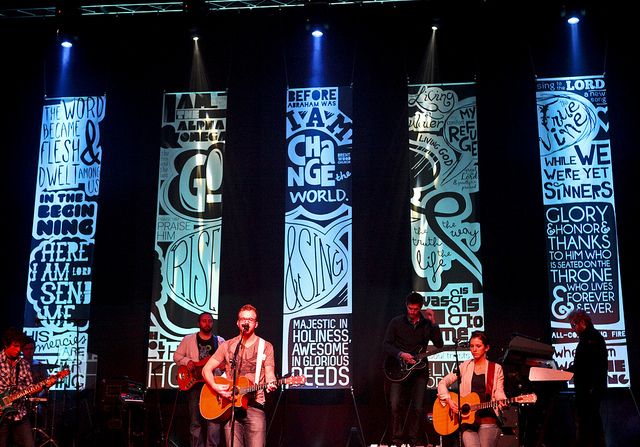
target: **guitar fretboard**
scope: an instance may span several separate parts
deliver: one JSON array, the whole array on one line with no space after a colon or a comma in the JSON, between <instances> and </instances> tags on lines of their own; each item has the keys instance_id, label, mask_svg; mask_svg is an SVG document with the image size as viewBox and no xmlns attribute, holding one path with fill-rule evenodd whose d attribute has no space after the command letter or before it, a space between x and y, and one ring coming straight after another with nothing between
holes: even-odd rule
<instances>
[{"instance_id":1,"label":"guitar fretboard","mask_svg":"<svg viewBox=\"0 0 640 447\"><path fill-rule=\"evenodd\" d=\"M44 387L46 380L31 385L18 392L13 393L6 398L5 397L5 401L11 402L21 398L28 395L38 392Z\"/></svg>"},{"instance_id":2,"label":"guitar fretboard","mask_svg":"<svg viewBox=\"0 0 640 447\"><path fill-rule=\"evenodd\" d=\"M470 406L473 411L481 409L494 408L498 407L501 403L508 404L509 404L515 401L515 398L509 398L505 399L499 400L494 400L477 404Z\"/></svg>"},{"instance_id":3,"label":"guitar fretboard","mask_svg":"<svg viewBox=\"0 0 640 447\"><path fill-rule=\"evenodd\" d=\"M268 386L268 382L264 384L260 384L246 387L239 388L238 391L239 394L244 394L254 392L265 388ZM279 386L286 382L286 380L281 379L276 381L276 384Z\"/></svg>"}]
</instances>

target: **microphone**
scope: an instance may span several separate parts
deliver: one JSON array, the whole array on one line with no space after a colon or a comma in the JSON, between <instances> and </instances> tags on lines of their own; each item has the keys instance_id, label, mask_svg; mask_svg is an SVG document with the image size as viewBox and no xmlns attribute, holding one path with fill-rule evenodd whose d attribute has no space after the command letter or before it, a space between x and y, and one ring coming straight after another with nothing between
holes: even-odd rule
<instances>
[{"instance_id":1,"label":"microphone","mask_svg":"<svg viewBox=\"0 0 640 447\"><path fill-rule=\"evenodd\" d=\"M243 332L247 332L249 329L249 325L248 323L244 323L243 322L242 327Z\"/></svg>"}]
</instances>

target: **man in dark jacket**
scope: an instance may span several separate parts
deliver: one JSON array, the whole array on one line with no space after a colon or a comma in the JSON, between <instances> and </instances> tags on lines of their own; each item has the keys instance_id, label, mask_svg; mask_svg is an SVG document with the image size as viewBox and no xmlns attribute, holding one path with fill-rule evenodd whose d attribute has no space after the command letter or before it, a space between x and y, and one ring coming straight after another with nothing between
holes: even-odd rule
<instances>
[{"instance_id":1,"label":"man in dark jacket","mask_svg":"<svg viewBox=\"0 0 640 447\"><path fill-rule=\"evenodd\" d=\"M578 447L594 446L601 447L605 446L604 434L600 410L600 404L607 387L607 379L608 363L606 343L603 337L594 327L589 315L584 310L574 310L568 317L571 326L579 336L579 341L575 353L573 365L569 369L574 375L576 413L576 442Z\"/></svg>"},{"instance_id":2,"label":"man in dark jacket","mask_svg":"<svg viewBox=\"0 0 640 447\"><path fill-rule=\"evenodd\" d=\"M426 357L415 357L420 353L424 353L430 340L438 348L444 346L440 328L436 323L433 310L429 309L422 310L424 300L422 295L416 292L412 292L405 298L406 313L393 318L388 324L383 346L385 352L388 358L385 362L385 370L387 365L396 366L401 365L403 370L408 372L406 377L394 376L394 380L389 380L388 387L391 416L392 444L400 445L404 443L415 445L423 431L421 425L425 415L424 406L429 369ZM387 370L387 380L390 375Z\"/></svg>"}]
</instances>

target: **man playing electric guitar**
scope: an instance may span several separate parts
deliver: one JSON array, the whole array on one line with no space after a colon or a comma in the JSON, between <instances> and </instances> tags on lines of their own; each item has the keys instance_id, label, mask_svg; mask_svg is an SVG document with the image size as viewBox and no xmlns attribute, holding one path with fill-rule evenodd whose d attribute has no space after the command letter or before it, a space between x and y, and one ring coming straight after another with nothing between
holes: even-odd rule
<instances>
[{"instance_id":1,"label":"man playing electric guitar","mask_svg":"<svg viewBox=\"0 0 640 447\"><path fill-rule=\"evenodd\" d=\"M14 328L7 328L3 334L3 344L4 348L0 353L0 395L12 391L19 391L33 384L32 376L29 365L20 355L21 348L26 339L25 334ZM10 436L17 447L33 447L34 443L26 402L21 398L12 403L13 411L3 416L0 425L0 447L6 447Z\"/></svg>"},{"instance_id":2,"label":"man playing electric guitar","mask_svg":"<svg viewBox=\"0 0 640 447\"><path fill-rule=\"evenodd\" d=\"M443 348L443 341L440 329L436 322L433 310L429 309L422 310L424 300L422 295L416 292L412 292L405 299L406 313L393 318L388 324L383 345L384 352L389 357L388 361L404 362L409 367L404 369L411 372L402 380L391 380L386 374L391 415L390 419L392 436L391 443L398 445L406 443L415 445L424 432L422 426L425 412L424 407L429 370L427 357L417 361L414 355L418 352L425 349L430 341L438 348ZM424 362L417 365L418 361Z\"/></svg>"},{"instance_id":3,"label":"man playing electric guitar","mask_svg":"<svg viewBox=\"0 0 640 447\"><path fill-rule=\"evenodd\" d=\"M180 343L173 356L175 363L181 367L186 367L190 376L194 378L193 382L187 390L190 419L190 447L218 447L221 443L221 427L219 423L205 420L199 413L199 398L204 379L200 377L200 369L206 361L225 340L213 332L214 317L208 312L203 312L198 317L198 332L185 336Z\"/></svg>"}]
</instances>

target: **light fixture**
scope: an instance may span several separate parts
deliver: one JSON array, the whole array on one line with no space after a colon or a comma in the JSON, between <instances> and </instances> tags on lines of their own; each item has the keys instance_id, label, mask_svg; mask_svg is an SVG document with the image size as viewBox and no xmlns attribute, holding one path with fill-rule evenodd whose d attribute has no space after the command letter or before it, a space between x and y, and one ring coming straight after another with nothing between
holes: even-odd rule
<instances>
[{"instance_id":1,"label":"light fixture","mask_svg":"<svg viewBox=\"0 0 640 447\"><path fill-rule=\"evenodd\" d=\"M58 43L64 48L71 48L77 39L77 34L72 30L76 29L77 21L81 15L80 4L80 0L57 0L55 6L55 12L57 25L56 32L56 38Z\"/></svg>"},{"instance_id":2,"label":"light fixture","mask_svg":"<svg viewBox=\"0 0 640 447\"><path fill-rule=\"evenodd\" d=\"M316 21L307 20L305 28L314 38L318 38L323 37L325 33L329 28L328 24Z\"/></svg>"},{"instance_id":3,"label":"light fixture","mask_svg":"<svg viewBox=\"0 0 640 447\"><path fill-rule=\"evenodd\" d=\"M585 15L586 12L584 8L581 8L577 6L571 5L563 5L561 12L561 17L565 19L569 25L574 25L578 24Z\"/></svg>"},{"instance_id":4,"label":"light fixture","mask_svg":"<svg viewBox=\"0 0 640 447\"><path fill-rule=\"evenodd\" d=\"M64 48L69 48L73 47L74 43L78 40L77 35L72 32L68 31L69 27L58 26L56 33L56 39L59 44Z\"/></svg>"}]
</instances>

